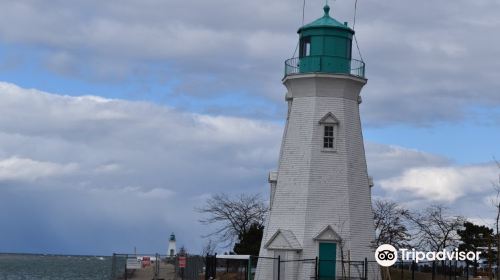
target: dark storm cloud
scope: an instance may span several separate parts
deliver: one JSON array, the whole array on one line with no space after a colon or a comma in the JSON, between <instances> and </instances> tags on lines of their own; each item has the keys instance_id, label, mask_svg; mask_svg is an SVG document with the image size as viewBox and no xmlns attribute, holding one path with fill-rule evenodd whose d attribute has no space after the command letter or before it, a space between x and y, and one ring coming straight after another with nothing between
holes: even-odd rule
<instances>
[{"instance_id":1,"label":"dark storm cloud","mask_svg":"<svg viewBox=\"0 0 500 280\"><path fill-rule=\"evenodd\" d=\"M140 249L157 250L163 247L171 230L178 233L180 241L197 252L201 245L203 235L208 229L200 226L194 208L202 203L209 194L218 193L264 192L267 172L274 166L282 130L280 125L258 121L228 117L217 117L187 113L147 103L113 100L90 96L70 97L23 89L7 83L0 83L0 110L3 114L0 123L0 209L2 213L2 227L9 229L0 246L2 250L46 252L99 253L108 254L113 251L130 250L135 243ZM27 239L38 241L22 243ZM5 213L12 213L8 218Z\"/></svg>"}]
</instances>

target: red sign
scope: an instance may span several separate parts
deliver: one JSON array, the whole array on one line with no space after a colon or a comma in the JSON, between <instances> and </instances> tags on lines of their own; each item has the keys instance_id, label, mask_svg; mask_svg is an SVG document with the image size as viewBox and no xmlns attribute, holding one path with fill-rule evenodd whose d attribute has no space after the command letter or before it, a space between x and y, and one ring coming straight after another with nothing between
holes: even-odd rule
<instances>
[{"instance_id":1,"label":"red sign","mask_svg":"<svg viewBox=\"0 0 500 280\"><path fill-rule=\"evenodd\" d=\"M150 257L143 257L142 260L142 266L143 268L151 265L151 262Z\"/></svg>"},{"instance_id":2,"label":"red sign","mask_svg":"<svg viewBox=\"0 0 500 280\"><path fill-rule=\"evenodd\" d=\"M178 264L179 268L185 268L186 266L186 257L184 257L180 256L178 260L179 266Z\"/></svg>"}]
</instances>

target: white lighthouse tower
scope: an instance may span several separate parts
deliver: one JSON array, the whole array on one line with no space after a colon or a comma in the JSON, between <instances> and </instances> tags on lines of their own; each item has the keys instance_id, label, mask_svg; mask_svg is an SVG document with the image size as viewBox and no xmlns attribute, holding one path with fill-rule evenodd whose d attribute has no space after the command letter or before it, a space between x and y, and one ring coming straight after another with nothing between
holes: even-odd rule
<instances>
[{"instance_id":1,"label":"white lighthouse tower","mask_svg":"<svg viewBox=\"0 0 500 280\"><path fill-rule=\"evenodd\" d=\"M279 257L281 261L279 269L280 279L292 280L313 279L335 279L348 273L356 279L369 275L367 279L378 279L377 269L367 268L365 260L374 261L374 255L371 243L375 236L371 203L371 181L368 175L359 113L360 91L366 83L364 62L350 58L354 31L345 23L341 23L329 16L330 9L327 4L324 8L324 16L298 30L300 38L299 57L285 61L285 76L282 81L287 89L288 114L280 152L278 171L270 173L269 180L271 185L270 212L266 222L255 279L260 280L277 279L278 268L276 260L266 259ZM346 264L349 259L352 265Z\"/></svg>"},{"instance_id":2,"label":"white lighthouse tower","mask_svg":"<svg viewBox=\"0 0 500 280\"><path fill-rule=\"evenodd\" d=\"M168 251L167 255L170 257L174 257L177 253L176 246L176 238L174 233L173 232L170 236L169 240Z\"/></svg>"}]
</instances>

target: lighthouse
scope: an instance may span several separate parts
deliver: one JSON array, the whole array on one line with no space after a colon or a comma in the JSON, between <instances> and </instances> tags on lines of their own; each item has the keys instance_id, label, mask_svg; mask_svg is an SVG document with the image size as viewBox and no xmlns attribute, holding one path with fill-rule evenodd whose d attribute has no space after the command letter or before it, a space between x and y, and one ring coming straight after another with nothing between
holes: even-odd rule
<instances>
[{"instance_id":1,"label":"lighthouse","mask_svg":"<svg viewBox=\"0 0 500 280\"><path fill-rule=\"evenodd\" d=\"M367 263L374 260L372 242L375 236L371 203L371 180L368 175L359 110L361 102L360 91L367 82L364 62L351 58L354 31L345 23L341 23L330 16L330 6L324 5L324 16L299 28L299 56L285 61L285 73L282 81L287 90L285 99L288 104L288 110L277 170L269 173L270 193L270 211L266 221L255 278L259 280L279 279L295 280L310 279L335 279L348 273L353 277L364 275L371 279L377 279L376 269L368 269Z\"/></svg>"},{"instance_id":2,"label":"lighthouse","mask_svg":"<svg viewBox=\"0 0 500 280\"><path fill-rule=\"evenodd\" d=\"M168 251L167 255L170 257L174 257L177 253L176 246L176 238L174 233L173 232L170 236L169 240Z\"/></svg>"}]
</instances>

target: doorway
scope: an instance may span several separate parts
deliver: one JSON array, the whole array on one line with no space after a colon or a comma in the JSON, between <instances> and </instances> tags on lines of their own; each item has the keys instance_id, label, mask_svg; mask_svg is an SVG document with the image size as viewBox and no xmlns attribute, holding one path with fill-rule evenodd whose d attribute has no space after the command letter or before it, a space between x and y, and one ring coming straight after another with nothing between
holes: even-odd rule
<instances>
[{"instance_id":1,"label":"doorway","mask_svg":"<svg viewBox=\"0 0 500 280\"><path fill-rule=\"evenodd\" d=\"M323 242L319 244L319 270L318 272L320 280L334 280L336 273L336 243L329 243Z\"/></svg>"}]
</instances>

